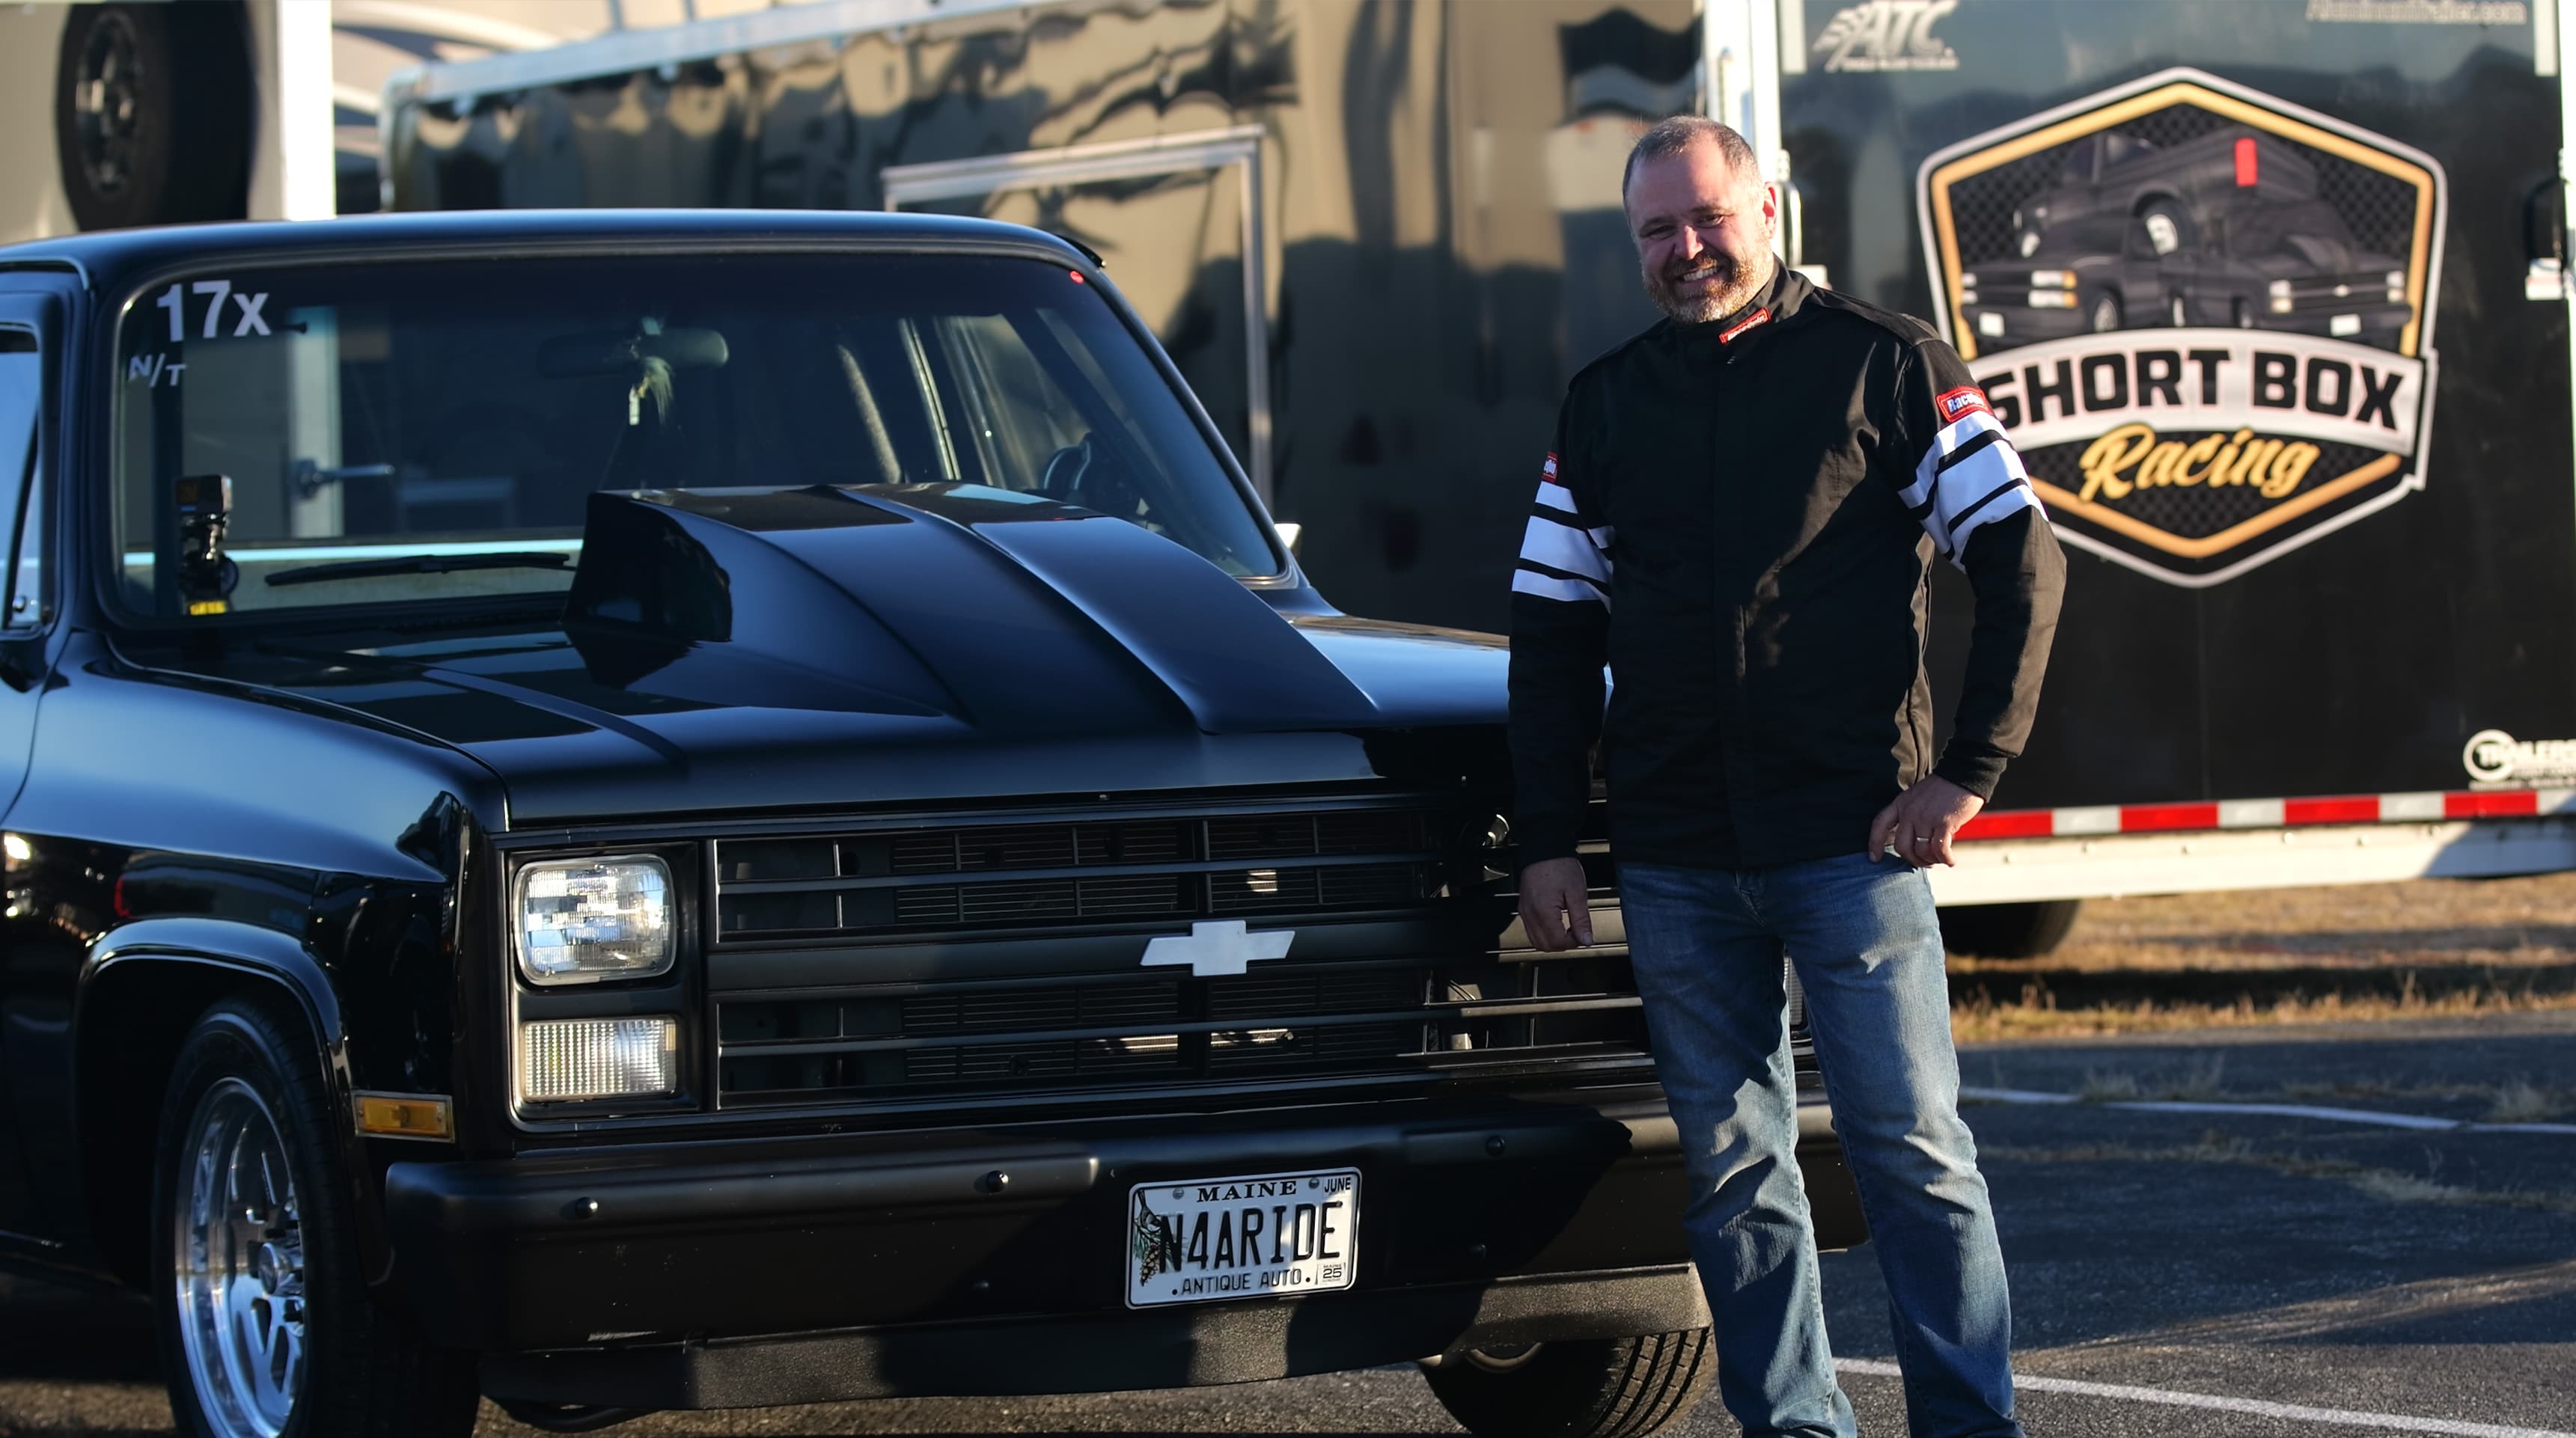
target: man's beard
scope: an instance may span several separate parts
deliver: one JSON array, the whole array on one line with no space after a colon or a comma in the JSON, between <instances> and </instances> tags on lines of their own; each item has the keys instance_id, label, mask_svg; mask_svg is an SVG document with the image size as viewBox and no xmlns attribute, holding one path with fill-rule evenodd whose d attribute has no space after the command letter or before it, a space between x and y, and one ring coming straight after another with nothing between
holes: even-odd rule
<instances>
[{"instance_id":1,"label":"man's beard","mask_svg":"<svg viewBox=\"0 0 2576 1438\"><path fill-rule=\"evenodd\" d=\"M1705 252L1699 259L1643 276L1651 300L1678 324L1704 324L1726 317L1752 301L1769 280L1768 265L1760 273L1748 276L1742 267L1726 256ZM1682 278L1694 272L1712 273L1717 282L1707 288L1687 293L1681 289Z\"/></svg>"}]
</instances>

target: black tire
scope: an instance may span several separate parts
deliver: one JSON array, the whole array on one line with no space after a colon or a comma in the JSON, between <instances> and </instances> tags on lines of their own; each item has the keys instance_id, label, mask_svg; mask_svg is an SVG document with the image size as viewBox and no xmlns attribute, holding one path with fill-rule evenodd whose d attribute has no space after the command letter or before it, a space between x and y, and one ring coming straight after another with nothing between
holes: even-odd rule
<instances>
[{"instance_id":1,"label":"black tire","mask_svg":"<svg viewBox=\"0 0 2576 1438\"><path fill-rule=\"evenodd\" d=\"M1717 1365L1709 1330L1702 1328L1635 1338L1544 1343L1509 1352L1452 1354L1425 1370L1430 1389L1456 1421L1479 1438L1642 1438L1683 1421L1713 1385Z\"/></svg>"},{"instance_id":2,"label":"black tire","mask_svg":"<svg viewBox=\"0 0 2576 1438\"><path fill-rule=\"evenodd\" d=\"M2090 330L2095 333L2108 333L2121 330L2124 320L2124 311L2120 299L2114 294L2106 291L2097 295L2088 309L2088 322Z\"/></svg>"},{"instance_id":3,"label":"black tire","mask_svg":"<svg viewBox=\"0 0 2576 1438\"><path fill-rule=\"evenodd\" d=\"M2148 234L2151 251L2159 257L2193 246L2195 239L2195 230L2188 212L2179 202L2168 198L2158 197L2140 206L2136 213L2136 223ZM2170 237L2170 243L2156 244L2155 235L2160 230Z\"/></svg>"},{"instance_id":4,"label":"black tire","mask_svg":"<svg viewBox=\"0 0 2576 1438\"><path fill-rule=\"evenodd\" d=\"M79 5L68 8L58 56L55 113L59 174L72 215L82 230L244 218L247 208L252 129L250 51L242 6L193 0L189 3Z\"/></svg>"},{"instance_id":5,"label":"black tire","mask_svg":"<svg viewBox=\"0 0 2576 1438\"><path fill-rule=\"evenodd\" d=\"M2233 327L2241 329L2251 329L2256 327L2252 308L2245 298L2239 297L2231 301L2230 317Z\"/></svg>"},{"instance_id":6,"label":"black tire","mask_svg":"<svg viewBox=\"0 0 2576 1438\"><path fill-rule=\"evenodd\" d=\"M2029 959L2042 957L2054 951L2068 935L2080 912L2081 900L2066 900L1962 906L1939 909L1938 917L1945 948L1954 953L1998 959Z\"/></svg>"},{"instance_id":7,"label":"black tire","mask_svg":"<svg viewBox=\"0 0 2576 1438\"><path fill-rule=\"evenodd\" d=\"M475 1424L479 1398L471 1356L426 1345L407 1320L375 1303L361 1269L334 1106L305 1027L255 1003L233 998L210 1008L183 1043L163 1102L154 1174L152 1278L162 1360L177 1429L186 1438L238 1438L267 1428L238 1405L224 1413L224 1380L199 1381L199 1368L219 1369L217 1361L193 1362L179 1232L192 1207L200 1150L227 1151L209 1136L224 1113L267 1122L274 1145L243 1143L207 1171L267 1172L267 1163L242 1161L246 1154L275 1159L286 1179L237 1180L255 1214L269 1194L266 1217L242 1225L259 1229L258 1283L277 1297L257 1299L300 1321L301 1379L290 1383L280 1438L460 1438ZM194 1352L208 1353L207 1329L197 1326ZM238 1332L247 1325L235 1318L213 1325ZM264 1276L274 1269L292 1275L272 1286ZM222 1218L238 1239L231 1209Z\"/></svg>"}]
</instances>

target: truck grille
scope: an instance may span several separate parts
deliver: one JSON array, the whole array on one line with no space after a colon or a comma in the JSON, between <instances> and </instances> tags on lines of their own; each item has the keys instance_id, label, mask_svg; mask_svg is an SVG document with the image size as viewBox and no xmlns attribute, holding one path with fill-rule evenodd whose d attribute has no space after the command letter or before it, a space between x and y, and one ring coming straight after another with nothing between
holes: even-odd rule
<instances>
[{"instance_id":1,"label":"truck grille","mask_svg":"<svg viewBox=\"0 0 2576 1438\"><path fill-rule=\"evenodd\" d=\"M1481 861L1511 862L1446 840L1470 827L1434 805L1335 804L1037 822L928 822L834 835L718 839L715 845L715 943L710 965L718 1106L730 1112L819 1105L880 1107L1030 1099L1080 1101L1209 1084L1285 1088L1312 1081L1436 1076L1535 1064L1633 1071L1648 1054L1642 1012L1615 926L1600 949L1544 959L1500 944L1514 897ZM1145 941L1231 920L1298 934L1292 954L1228 976L1140 966ZM1804 1005L1792 981L1789 1019L1799 1026Z\"/></svg>"},{"instance_id":2,"label":"truck grille","mask_svg":"<svg viewBox=\"0 0 2576 1438\"><path fill-rule=\"evenodd\" d=\"M844 836L723 840L717 846L717 944L1035 925L1055 928L1179 918L1358 912L1416 907L1435 897L1441 883L1425 812L1409 809L1341 810L926 828Z\"/></svg>"},{"instance_id":3,"label":"truck grille","mask_svg":"<svg viewBox=\"0 0 2576 1438\"><path fill-rule=\"evenodd\" d=\"M879 1101L998 1091L1022 1093L1123 1084L1367 1076L1550 1051L1642 1053L1644 1033L1623 958L1559 963L1330 963L1214 978L1103 977L920 988L912 992L719 999L721 1102L727 1109L828 1100Z\"/></svg>"}]
</instances>

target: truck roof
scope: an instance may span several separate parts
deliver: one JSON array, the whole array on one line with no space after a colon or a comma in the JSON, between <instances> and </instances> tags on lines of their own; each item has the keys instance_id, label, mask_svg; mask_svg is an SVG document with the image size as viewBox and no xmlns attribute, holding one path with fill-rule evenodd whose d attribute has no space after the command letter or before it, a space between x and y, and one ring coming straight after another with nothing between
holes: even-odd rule
<instances>
[{"instance_id":1,"label":"truck roof","mask_svg":"<svg viewBox=\"0 0 2576 1438\"><path fill-rule=\"evenodd\" d=\"M533 254L600 249L783 246L794 248L922 249L1047 255L1071 266L1084 266L1087 257L1067 241L1038 230L993 221L901 212L757 210L581 210L403 212L306 221L206 224L94 232L0 247L0 268L71 268L97 288L110 287L123 275L188 260L297 254L336 258L449 247L484 252L525 244Z\"/></svg>"}]
</instances>

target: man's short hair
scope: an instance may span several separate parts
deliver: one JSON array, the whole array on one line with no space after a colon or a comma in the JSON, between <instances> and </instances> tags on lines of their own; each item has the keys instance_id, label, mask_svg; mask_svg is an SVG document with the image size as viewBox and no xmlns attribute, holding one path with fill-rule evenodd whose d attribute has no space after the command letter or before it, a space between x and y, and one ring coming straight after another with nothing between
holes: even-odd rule
<instances>
[{"instance_id":1,"label":"man's short hair","mask_svg":"<svg viewBox=\"0 0 2576 1438\"><path fill-rule=\"evenodd\" d=\"M1650 128L1637 139L1627 159L1622 181L1623 202L1636 169L1645 160L1671 158L1701 143L1714 144L1736 174L1759 178L1759 162L1751 146L1737 129L1705 116L1686 114L1669 117Z\"/></svg>"}]
</instances>

